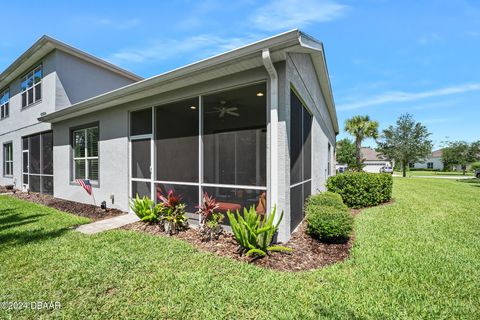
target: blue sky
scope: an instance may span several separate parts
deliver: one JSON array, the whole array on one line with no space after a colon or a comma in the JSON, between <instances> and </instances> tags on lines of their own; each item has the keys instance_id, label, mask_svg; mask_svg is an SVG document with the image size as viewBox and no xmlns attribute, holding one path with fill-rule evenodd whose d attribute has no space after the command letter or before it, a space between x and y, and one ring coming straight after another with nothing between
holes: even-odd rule
<instances>
[{"instance_id":1,"label":"blue sky","mask_svg":"<svg viewBox=\"0 0 480 320\"><path fill-rule=\"evenodd\" d=\"M357 114L369 114L383 128L393 123L400 114L407 112L412 113L415 119L427 125L437 147L445 139L473 141L480 139L480 1L445 1L323 0L231 1L78 1L74 2L45 0L32 2L4 2L2 25L8 27L0 42L0 70L5 68L44 33L49 35L146 77L167 71L215 54L297 27L324 42L329 70L342 133L339 138L344 137L343 126L345 119Z\"/></svg>"}]
</instances>

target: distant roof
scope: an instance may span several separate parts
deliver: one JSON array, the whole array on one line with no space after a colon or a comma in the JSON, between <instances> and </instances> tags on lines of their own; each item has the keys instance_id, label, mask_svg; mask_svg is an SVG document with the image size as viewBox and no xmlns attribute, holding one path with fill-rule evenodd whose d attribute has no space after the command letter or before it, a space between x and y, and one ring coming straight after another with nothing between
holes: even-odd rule
<instances>
[{"instance_id":1,"label":"distant roof","mask_svg":"<svg viewBox=\"0 0 480 320\"><path fill-rule=\"evenodd\" d=\"M373 148L367 147L363 147L361 148L361 152L362 158L366 161L384 161L388 160L388 159L379 153L374 150Z\"/></svg>"},{"instance_id":2,"label":"distant roof","mask_svg":"<svg viewBox=\"0 0 480 320\"><path fill-rule=\"evenodd\" d=\"M59 50L108 70L129 79L136 81L142 80L143 78L135 74L99 58L71 46L46 35L44 35L38 40L0 74L0 89L4 87L30 69L41 59L54 50Z\"/></svg>"},{"instance_id":3,"label":"distant roof","mask_svg":"<svg viewBox=\"0 0 480 320\"><path fill-rule=\"evenodd\" d=\"M327 108L335 131L338 135L339 129L334 101L322 43L297 29L289 31L203 60L143 80L77 103L67 108L62 109L39 118L40 121L53 123L111 107L185 87L242 71L259 67L263 67L262 50L269 49L273 62L284 61L288 52L306 53L311 56L319 84L326 101Z\"/></svg>"},{"instance_id":4,"label":"distant roof","mask_svg":"<svg viewBox=\"0 0 480 320\"><path fill-rule=\"evenodd\" d=\"M441 158L442 156L443 150L441 149L437 150L436 150L432 152L431 157L434 158L432 157Z\"/></svg>"}]
</instances>

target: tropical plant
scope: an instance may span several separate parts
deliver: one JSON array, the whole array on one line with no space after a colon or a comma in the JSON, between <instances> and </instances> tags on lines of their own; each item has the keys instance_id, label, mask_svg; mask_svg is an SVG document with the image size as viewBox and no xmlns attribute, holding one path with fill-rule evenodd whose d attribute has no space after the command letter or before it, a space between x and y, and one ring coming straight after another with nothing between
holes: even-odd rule
<instances>
[{"instance_id":1,"label":"tropical plant","mask_svg":"<svg viewBox=\"0 0 480 320\"><path fill-rule=\"evenodd\" d=\"M376 139L378 136L378 131L379 123L370 119L369 115L362 116L358 115L346 120L345 125L345 130L355 138L356 169L361 171L362 167L361 145L363 140L367 138L372 138Z\"/></svg>"},{"instance_id":2,"label":"tropical plant","mask_svg":"<svg viewBox=\"0 0 480 320\"><path fill-rule=\"evenodd\" d=\"M184 203L181 203L181 197L174 194L173 190L169 190L167 196L160 194L158 197L160 201L161 201L159 205L161 209L161 218L164 223L165 231L171 234L174 234L183 229L187 227L187 219L185 208L186 207Z\"/></svg>"},{"instance_id":3,"label":"tropical plant","mask_svg":"<svg viewBox=\"0 0 480 320\"><path fill-rule=\"evenodd\" d=\"M412 116L407 113L399 117L396 122L396 126L389 126L387 129L383 130L383 134L377 142L378 146L377 151L396 162L400 163L403 171L403 177L406 177L407 168L409 163L421 161L428 157L432 151L432 142L429 138L430 134L425 126L419 122L415 122Z\"/></svg>"},{"instance_id":4,"label":"tropical plant","mask_svg":"<svg viewBox=\"0 0 480 320\"><path fill-rule=\"evenodd\" d=\"M239 251L242 255L244 253L248 256L253 255L258 257L262 257L266 255L271 251L291 251L293 249L277 245L272 245L273 238L283 217L283 211L281 214L276 224L274 224L276 209L275 207L269 216L266 219L257 214L254 206L251 206L248 211L245 207L243 217L242 217L237 210L236 214L239 219L235 218L235 215L229 211L227 213L231 225L232 231L239 246Z\"/></svg>"},{"instance_id":5,"label":"tropical plant","mask_svg":"<svg viewBox=\"0 0 480 320\"><path fill-rule=\"evenodd\" d=\"M215 211L219 206L214 197L210 196L205 192L202 199L202 205L197 207L198 209L197 213L200 215L201 219L200 233L202 237L202 241L209 241L213 239L218 239L220 235L223 231L221 224L224 219L224 214Z\"/></svg>"},{"instance_id":6,"label":"tropical plant","mask_svg":"<svg viewBox=\"0 0 480 320\"><path fill-rule=\"evenodd\" d=\"M154 201L147 196L140 198L137 193L136 198L130 200L130 207L135 214L139 217L141 221L153 223L154 222L158 222L160 218L161 212L162 210L161 205L155 205Z\"/></svg>"}]
</instances>

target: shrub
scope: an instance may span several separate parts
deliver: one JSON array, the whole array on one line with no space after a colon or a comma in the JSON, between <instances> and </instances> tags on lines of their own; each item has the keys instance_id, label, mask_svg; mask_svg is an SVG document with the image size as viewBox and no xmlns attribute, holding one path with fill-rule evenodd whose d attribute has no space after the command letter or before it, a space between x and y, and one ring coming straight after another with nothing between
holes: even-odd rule
<instances>
[{"instance_id":1,"label":"shrub","mask_svg":"<svg viewBox=\"0 0 480 320\"><path fill-rule=\"evenodd\" d=\"M343 202L342 198L339 194L327 191L325 192L319 193L315 195L312 195L307 199L306 206L330 206L335 207L339 209L343 209L347 207L345 205Z\"/></svg>"},{"instance_id":2,"label":"shrub","mask_svg":"<svg viewBox=\"0 0 480 320\"><path fill-rule=\"evenodd\" d=\"M393 177L389 174L385 173L379 174L375 173L357 172L352 172L330 177L327 181L327 189L331 192L337 193L342 197L343 201L348 207L355 208L359 208L378 205L379 204L390 200L392 195Z\"/></svg>"},{"instance_id":3,"label":"shrub","mask_svg":"<svg viewBox=\"0 0 480 320\"><path fill-rule=\"evenodd\" d=\"M218 239L220 235L223 231L221 224L224 219L224 215L215 211L219 206L214 198L210 196L205 192L202 201L202 205L198 207L197 213L200 214L201 218L200 222L201 224L200 229L200 233L203 241L209 241L213 239Z\"/></svg>"},{"instance_id":4,"label":"shrub","mask_svg":"<svg viewBox=\"0 0 480 320\"><path fill-rule=\"evenodd\" d=\"M165 231L171 234L177 233L181 230L187 227L187 218L185 208L185 204L181 203L181 196L176 196L172 190L170 190L166 197L162 195L159 196L160 204L159 203L160 208L161 218L164 224Z\"/></svg>"},{"instance_id":5,"label":"shrub","mask_svg":"<svg viewBox=\"0 0 480 320\"><path fill-rule=\"evenodd\" d=\"M473 164L472 162L471 169L473 171L474 171L478 169L480 169L480 162L474 162Z\"/></svg>"},{"instance_id":6,"label":"shrub","mask_svg":"<svg viewBox=\"0 0 480 320\"><path fill-rule=\"evenodd\" d=\"M161 212L161 205L155 205L154 201L147 196L140 198L137 194L135 199L130 199L130 207L135 214L139 217L141 221L153 223L154 222L158 222L160 218Z\"/></svg>"},{"instance_id":7,"label":"shrub","mask_svg":"<svg viewBox=\"0 0 480 320\"><path fill-rule=\"evenodd\" d=\"M274 223L276 209L274 208L271 214L266 219L257 214L254 205L248 210L244 208L244 216L242 217L237 210L238 221L230 211L227 212L234 235L237 242L240 246L240 253L246 253L247 256L252 255L263 257L270 251L291 251L292 249L282 246L272 245L273 236L277 230L279 224L283 217L283 211L276 225Z\"/></svg>"},{"instance_id":8,"label":"shrub","mask_svg":"<svg viewBox=\"0 0 480 320\"><path fill-rule=\"evenodd\" d=\"M353 227L353 218L346 207L341 208L333 206L324 206L316 204L310 204L306 206L307 233L311 236L327 242L344 242L348 239Z\"/></svg>"}]
</instances>

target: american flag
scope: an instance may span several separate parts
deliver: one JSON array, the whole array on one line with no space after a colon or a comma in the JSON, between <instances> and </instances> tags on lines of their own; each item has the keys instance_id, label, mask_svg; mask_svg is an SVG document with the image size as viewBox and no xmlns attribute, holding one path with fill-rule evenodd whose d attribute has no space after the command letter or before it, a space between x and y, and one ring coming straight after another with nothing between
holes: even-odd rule
<instances>
[{"instance_id":1,"label":"american flag","mask_svg":"<svg viewBox=\"0 0 480 320\"><path fill-rule=\"evenodd\" d=\"M77 179L76 181L82 186L89 195L92 195L92 186L89 180L85 179Z\"/></svg>"}]
</instances>

